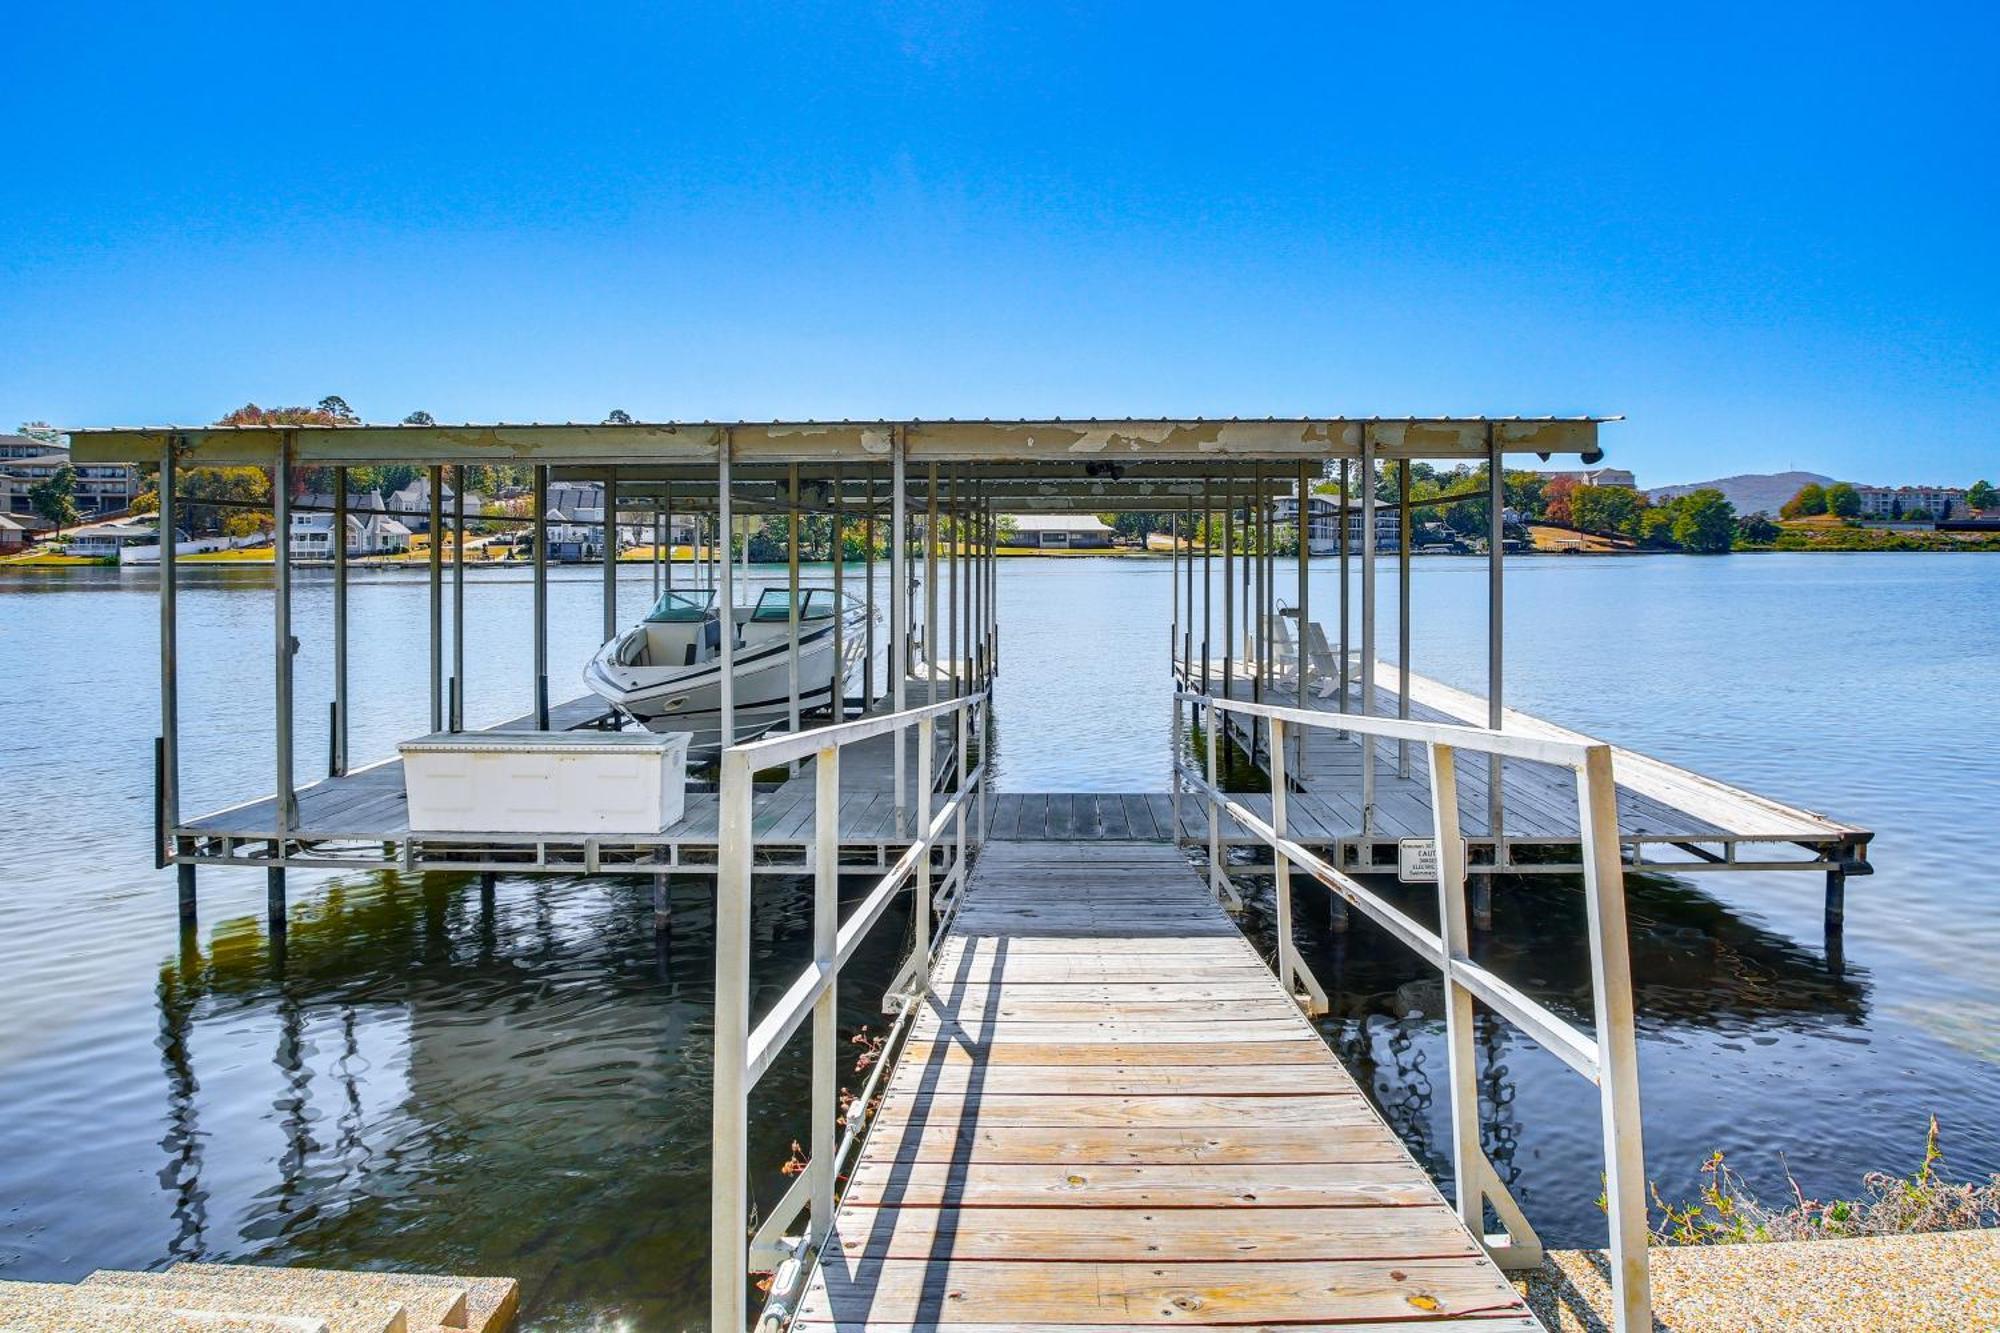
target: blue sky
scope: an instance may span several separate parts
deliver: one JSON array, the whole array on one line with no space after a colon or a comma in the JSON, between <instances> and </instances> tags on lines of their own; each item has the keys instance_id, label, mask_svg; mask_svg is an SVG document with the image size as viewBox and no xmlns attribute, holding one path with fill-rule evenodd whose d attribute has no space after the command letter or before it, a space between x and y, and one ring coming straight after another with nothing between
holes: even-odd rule
<instances>
[{"instance_id":1,"label":"blue sky","mask_svg":"<svg viewBox=\"0 0 2000 1333\"><path fill-rule=\"evenodd\" d=\"M249 399L270 406L340 392L368 419L595 419L614 406L643 418L1623 412L1605 443L1648 484L1797 466L1862 480L1958 482L2000 474L2000 17L1961 6L990 6L865 2L771 8L469 5L13 6L0 156L11 205L0 216L0 425L206 421Z\"/></svg>"}]
</instances>

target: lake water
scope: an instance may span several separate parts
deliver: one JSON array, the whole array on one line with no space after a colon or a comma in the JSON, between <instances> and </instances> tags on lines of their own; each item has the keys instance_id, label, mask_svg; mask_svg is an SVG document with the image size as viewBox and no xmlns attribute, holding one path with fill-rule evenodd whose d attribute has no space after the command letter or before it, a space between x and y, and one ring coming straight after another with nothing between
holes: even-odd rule
<instances>
[{"instance_id":1,"label":"lake water","mask_svg":"<svg viewBox=\"0 0 2000 1333\"><path fill-rule=\"evenodd\" d=\"M265 937L261 874L205 870L198 933L177 931L171 873L151 869L151 742L157 728L157 585L143 572L0 574L0 1277L60 1279L187 1258L416 1267L520 1276L532 1327L685 1328L705 1319L711 955L707 879L676 881L672 938L654 936L647 885L583 879L503 879L491 909L459 878L292 874L292 918L282 953ZM1670 1197L1691 1192L1701 1158L1718 1146L1759 1186L1782 1188L1780 1153L1809 1193L1853 1192L1864 1171L1912 1167L1933 1113L1954 1173L2000 1171L2000 896L1990 842L2000 810L2000 559L1899 554L1520 560L1510 571L1508 701L1544 716L1875 830L1875 876L1851 881L1842 958L1827 960L1819 876L1764 874L1634 882L1631 904L1649 1171ZM1003 790L1160 790L1165 785L1167 564L1067 558L1003 562L996 760ZM187 572L181 598L184 809L194 813L271 788L269 569ZM1306 891L1301 946L1336 1002L1323 1028L1421 1158L1443 1173L1449 1141L1435 985L1365 924L1337 942ZM1600 1241L1596 1097L1551 1058L1496 1024L1484 1033L1486 1148L1551 1244ZM353 754L366 762L426 727L425 585L420 573L368 571L353 591ZM1588 1015L1579 895L1571 884L1505 883L1487 953L1506 976L1573 1013ZM472 577L467 720L490 724L531 706L526 572L499 570ZM1413 664L1427 675L1483 689L1484 565L1432 558L1415 569ZM323 767L329 589L325 575L302 572L297 593L299 773ZM775 1200L785 1146L803 1133L805 1042L767 1080L752 1143L758 1198ZM558 570L552 600L552 688L561 699L599 637L598 570ZM805 960L803 886L759 883L756 976L768 992ZM903 946L904 921L889 918L844 980L842 1023L864 1025ZM623 571L628 615L647 597L648 573ZM1248 924L1269 952L1267 899L1256 897ZM1314 583L1316 619L1333 606L1325 563Z\"/></svg>"}]
</instances>

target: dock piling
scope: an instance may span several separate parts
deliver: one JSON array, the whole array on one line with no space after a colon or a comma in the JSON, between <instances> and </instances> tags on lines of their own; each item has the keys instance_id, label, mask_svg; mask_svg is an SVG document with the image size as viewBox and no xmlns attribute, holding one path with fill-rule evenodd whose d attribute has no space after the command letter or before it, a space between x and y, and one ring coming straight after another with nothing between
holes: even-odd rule
<instances>
[{"instance_id":1,"label":"dock piling","mask_svg":"<svg viewBox=\"0 0 2000 1333\"><path fill-rule=\"evenodd\" d=\"M347 562L348 470L344 465L334 468L335 515L332 548L334 585L333 594L333 698L329 737L329 776L344 776L348 769L348 615Z\"/></svg>"},{"instance_id":2,"label":"dock piling","mask_svg":"<svg viewBox=\"0 0 2000 1333\"><path fill-rule=\"evenodd\" d=\"M536 464L533 473L533 581L534 711L538 730L548 730L549 723L547 631L548 609L547 558L548 531L547 494L550 468L544 464ZM725 664L724 690L728 689Z\"/></svg>"},{"instance_id":3,"label":"dock piling","mask_svg":"<svg viewBox=\"0 0 2000 1333\"><path fill-rule=\"evenodd\" d=\"M281 934L286 929L287 915L287 898L286 869L281 865L267 866L267 918L272 935Z\"/></svg>"},{"instance_id":4,"label":"dock piling","mask_svg":"<svg viewBox=\"0 0 2000 1333\"><path fill-rule=\"evenodd\" d=\"M175 865L178 895L178 913L181 924L187 928L193 927L197 919L197 867L189 862Z\"/></svg>"}]
</instances>

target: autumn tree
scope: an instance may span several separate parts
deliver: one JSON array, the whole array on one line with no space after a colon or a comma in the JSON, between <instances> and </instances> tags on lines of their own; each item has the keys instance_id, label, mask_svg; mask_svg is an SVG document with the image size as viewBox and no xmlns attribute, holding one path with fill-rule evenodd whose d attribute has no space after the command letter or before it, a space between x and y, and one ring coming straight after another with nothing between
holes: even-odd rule
<instances>
[{"instance_id":1,"label":"autumn tree","mask_svg":"<svg viewBox=\"0 0 2000 1333\"><path fill-rule=\"evenodd\" d=\"M1557 476L1548 481L1543 490L1544 516L1549 523L1565 527L1574 526L1574 519L1571 504L1573 494L1578 487L1573 477Z\"/></svg>"},{"instance_id":2,"label":"autumn tree","mask_svg":"<svg viewBox=\"0 0 2000 1333\"><path fill-rule=\"evenodd\" d=\"M1780 517L1787 519L1794 519L1822 515L1827 512L1827 492L1819 483L1807 483L1780 507Z\"/></svg>"}]
</instances>

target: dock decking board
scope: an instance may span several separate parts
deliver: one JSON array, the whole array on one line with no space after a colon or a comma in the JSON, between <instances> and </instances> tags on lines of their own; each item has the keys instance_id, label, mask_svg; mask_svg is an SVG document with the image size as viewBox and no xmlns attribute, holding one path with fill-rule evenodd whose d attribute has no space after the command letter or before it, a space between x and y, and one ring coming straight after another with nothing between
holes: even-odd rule
<instances>
[{"instance_id":1,"label":"dock decking board","mask_svg":"<svg viewBox=\"0 0 2000 1333\"><path fill-rule=\"evenodd\" d=\"M1171 843L1100 841L993 841L983 849L932 969L930 993L892 1073L795 1325L810 1332L971 1326L1040 1331L1175 1325L1377 1329L1412 1321L1498 1333L1532 1333L1539 1325ZM1129 805L1114 798L1121 819L1088 828L1132 828Z\"/></svg>"}]
</instances>

